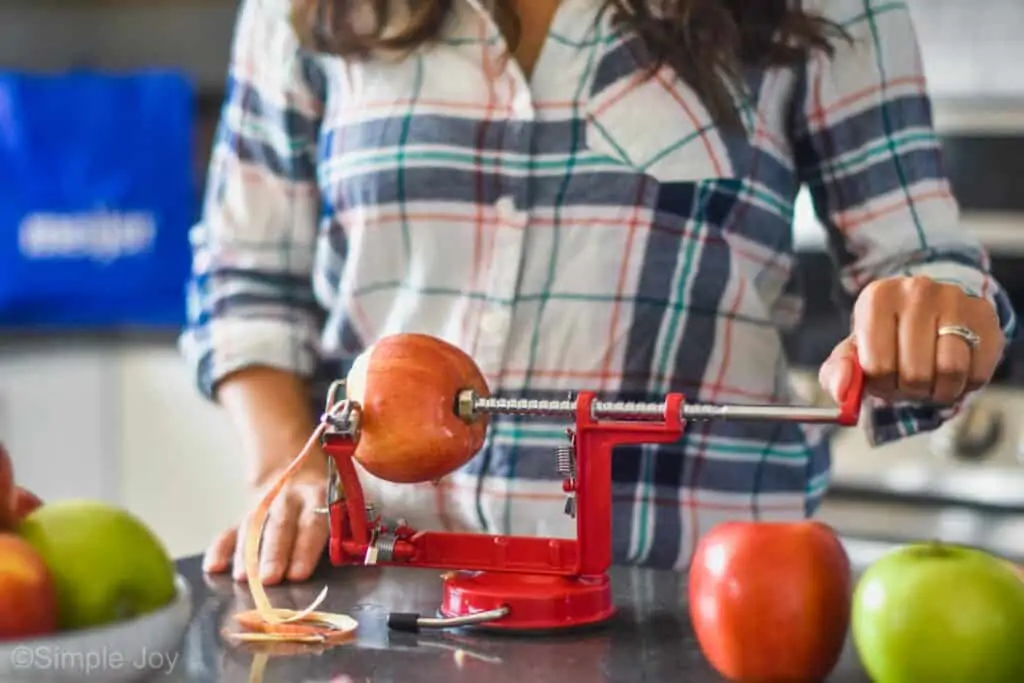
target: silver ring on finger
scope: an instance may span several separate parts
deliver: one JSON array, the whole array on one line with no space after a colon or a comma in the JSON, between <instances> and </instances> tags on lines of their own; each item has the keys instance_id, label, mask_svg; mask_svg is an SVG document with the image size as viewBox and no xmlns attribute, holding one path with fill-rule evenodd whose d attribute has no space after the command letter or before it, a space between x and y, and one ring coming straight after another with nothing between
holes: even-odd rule
<instances>
[{"instance_id":1,"label":"silver ring on finger","mask_svg":"<svg viewBox=\"0 0 1024 683\"><path fill-rule=\"evenodd\" d=\"M959 325L949 325L940 327L937 332L937 336L941 337L946 336L954 336L960 338L968 345L971 350L975 350L980 345L980 337L974 331L967 327Z\"/></svg>"}]
</instances>

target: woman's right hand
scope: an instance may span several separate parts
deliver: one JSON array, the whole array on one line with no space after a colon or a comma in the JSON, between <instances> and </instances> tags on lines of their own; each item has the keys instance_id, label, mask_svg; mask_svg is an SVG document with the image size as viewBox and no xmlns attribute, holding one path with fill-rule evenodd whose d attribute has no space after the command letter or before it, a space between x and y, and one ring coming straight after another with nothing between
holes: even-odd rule
<instances>
[{"instance_id":1,"label":"woman's right hand","mask_svg":"<svg viewBox=\"0 0 1024 683\"><path fill-rule=\"evenodd\" d=\"M264 585L273 585L285 581L303 581L310 577L323 555L329 536L328 516L321 511L326 502L327 477L325 467L315 466L300 468L284 486L271 506L264 531L260 555L260 579ZM245 537L248 532L253 513L267 491L280 477L282 470L270 474L263 485L253 491L252 511L241 525L231 528L219 535L206 551L203 566L205 571L211 573L224 573L230 570L235 581L247 581L244 558ZM310 461L321 465L324 459L311 457Z\"/></svg>"},{"instance_id":2,"label":"woman's right hand","mask_svg":"<svg viewBox=\"0 0 1024 683\"><path fill-rule=\"evenodd\" d=\"M224 573L230 570L237 581L247 581L245 565L245 540L253 514L268 490L274 485L307 443L318 422L310 409L308 388L302 378L292 373L272 368L258 366L239 370L221 381L217 388L216 399L226 410L238 432L241 449L250 465L249 480L252 493L249 515L241 524L222 533L207 550L203 568L210 573ZM325 505L327 484L327 458L318 448L311 453L286 483L273 502L264 529L260 555L260 578L265 585L277 584L283 580L300 581L309 578L319 562L328 539L329 522L327 516L318 510Z\"/></svg>"}]
</instances>

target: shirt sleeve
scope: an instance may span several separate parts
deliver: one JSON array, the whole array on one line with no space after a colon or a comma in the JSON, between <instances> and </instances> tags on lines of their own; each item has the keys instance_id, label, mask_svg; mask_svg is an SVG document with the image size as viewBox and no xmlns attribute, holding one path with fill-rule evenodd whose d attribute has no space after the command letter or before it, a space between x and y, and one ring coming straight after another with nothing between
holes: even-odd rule
<instances>
[{"instance_id":1,"label":"shirt sleeve","mask_svg":"<svg viewBox=\"0 0 1024 683\"><path fill-rule=\"evenodd\" d=\"M313 296L312 271L320 208L316 179L316 160L319 128L324 103L322 75L314 61L300 50L286 12L273 0L243 0L238 13L229 65L226 96L212 153L201 219L192 231L193 267L188 287L188 324L180 339L181 350L193 369L201 392L212 399L216 384L228 374L249 366L268 366L310 377L316 364L321 314Z\"/></svg>"},{"instance_id":2,"label":"shirt sleeve","mask_svg":"<svg viewBox=\"0 0 1024 683\"><path fill-rule=\"evenodd\" d=\"M829 234L830 248L838 265L840 285L853 297L869 282L886 277L918 275L957 285L970 295L987 298L994 306L1009 343L1017 322L1006 293L990 275L988 257L981 244L961 228L958 205L944 171L939 140L935 131L916 31L907 4L885 0L814 0L804 3L807 10L842 25L853 42L837 39L835 56L816 55L802 75L793 109L793 145L798 167L819 219ZM876 445L937 428L963 407L942 408L912 403L886 404L868 398L868 437Z\"/></svg>"}]
</instances>

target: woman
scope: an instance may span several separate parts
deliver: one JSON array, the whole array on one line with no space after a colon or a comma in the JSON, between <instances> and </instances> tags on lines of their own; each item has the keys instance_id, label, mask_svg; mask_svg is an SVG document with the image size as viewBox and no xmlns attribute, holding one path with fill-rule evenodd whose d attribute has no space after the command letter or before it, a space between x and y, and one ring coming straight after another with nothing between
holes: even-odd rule
<instances>
[{"instance_id":1,"label":"woman","mask_svg":"<svg viewBox=\"0 0 1024 683\"><path fill-rule=\"evenodd\" d=\"M870 438L876 445L938 426L991 377L1015 320L1006 297L990 276L982 248L962 231L941 162L910 14L904 4L872 0L805 0L801 8L780 0L630 0L410 1L381 16L370 1L246 0L240 10L223 121L213 156L204 218L196 230L191 326L182 340L203 392L227 410L249 459L254 492L273 480L308 437L323 399L323 381L344 375L347 362L378 337L401 331L425 332L456 343L473 356L496 394L547 398L589 388L619 400L652 400L674 390L703 402L792 403L780 333L799 320L791 224L795 196L805 186L832 238L838 278L855 301L853 330L822 368L821 381L833 396L841 394L857 355L868 378ZM617 562L683 569L700 534L724 519L790 519L812 514L829 484L829 449L823 430L795 424L711 423L692 425L682 443L623 450L614 466L614 554ZM407 516L415 525L545 535L573 534L558 488L552 451L564 439L564 423L498 418L480 455L439 486L394 486L367 481L388 515ZM261 570L266 583L307 578L325 545L323 456L280 495L267 528ZM234 528L215 540L206 557L207 571L226 572L242 551Z\"/></svg>"}]
</instances>

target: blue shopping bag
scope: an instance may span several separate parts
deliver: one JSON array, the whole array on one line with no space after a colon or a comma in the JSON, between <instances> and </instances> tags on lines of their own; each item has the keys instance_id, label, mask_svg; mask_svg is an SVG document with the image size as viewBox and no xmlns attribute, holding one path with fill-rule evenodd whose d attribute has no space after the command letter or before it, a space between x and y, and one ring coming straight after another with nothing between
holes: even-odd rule
<instances>
[{"instance_id":1,"label":"blue shopping bag","mask_svg":"<svg viewBox=\"0 0 1024 683\"><path fill-rule=\"evenodd\" d=\"M0 327L40 327L179 326L185 319L184 287L190 260L188 233L199 207L193 166L194 94L188 78L176 73L157 71L127 74L73 73L55 75L0 72Z\"/></svg>"}]
</instances>

